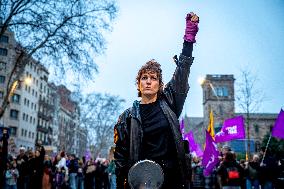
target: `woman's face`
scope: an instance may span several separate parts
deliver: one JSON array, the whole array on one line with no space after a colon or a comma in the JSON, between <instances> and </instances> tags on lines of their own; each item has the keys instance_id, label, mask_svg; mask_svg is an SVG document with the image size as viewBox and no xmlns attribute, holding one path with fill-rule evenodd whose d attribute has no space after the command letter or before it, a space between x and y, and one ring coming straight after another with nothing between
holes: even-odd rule
<instances>
[{"instance_id":1,"label":"woman's face","mask_svg":"<svg viewBox=\"0 0 284 189\"><path fill-rule=\"evenodd\" d=\"M35 156L38 157L40 156L40 153L37 149L35 152Z\"/></svg>"},{"instance_id":2,"label":"woman's face","mask_svg":"<svg viewBox=\"0 0 284 189\"><path fill-rule=\"evenodd\" d=\"M147 72L142 74L140 79L139 88L140 89L142 98L144 97L142 96L156 96L159 90L160 85L158 75L157 77L157 73L151 72Z\"/></svg>"},{"instance_id":3,"label":"woman's face","mask_svg":"<svg viewBox=\"0 0 284 189\"><path fill-rule=\"evenodd\" d=\"M61 158L61 156L59 155L56 156L57 161L59 161Z\"/></svg>"}]
</instances>

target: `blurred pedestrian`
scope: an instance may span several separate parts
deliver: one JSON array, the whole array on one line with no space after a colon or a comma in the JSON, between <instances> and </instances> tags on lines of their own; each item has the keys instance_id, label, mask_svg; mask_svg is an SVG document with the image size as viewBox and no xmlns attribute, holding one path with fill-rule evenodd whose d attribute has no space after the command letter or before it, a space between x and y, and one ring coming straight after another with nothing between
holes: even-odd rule
<instances>
[{"instance_id":1,"label":"blurred pedestrian","mask_svg":"<svg viewBox=\"0 0 284 189\"><path fill-rule=\"evenodd\" d=\"M78 160L75 155L76 154L71 154L69 159L68 171L69 175L69 183L70 189L77 189L78 182L77 177L78 170L79 166L78 164Z\"/></svg>"},{"instance_id":2,"label":"blurred pedestrian","mask_svg":"<svg viewBox=\"0 0 284 189\"><path fill-rule=\"evenodd\" d=\"M265 148L262 148L263 156L263 160L260 164L260 173L261 189L274 189L274 187L276 180L277 176L278 162L275 156L276 155L271 152L271 149L267 148L265 151Z\"/></svg>"},{"instance_id":3,"label":"blurred pedestrian","mask_svg":"<svg viewBox=\"0 0 284 189\"><path fill-rule=\"evenodd\" d=\"M52 163L50 157L47 155L44 156L43 171L42 188L43 189L51 189L52 185Z\"/></svg>"},{"instance_id":4,"label":"blurred pedestrian","mask_svg":"<svg viewBox=\"0 0 284 189\"><path fill-rule=\"evenodd\" d=\"M5 172L5 178L6 188L4 189L17 189L17 180L19 176L19 173L17 167L16 161L12 161L11 163L7 162L7 170Z\"/></svg>"},{"instance_id":5,"label":"blurred pedestrian","mask_svg":"<svg viewBox=\"0 0 284 189\"><path fill-rule=\"evenodd\" d=\"M225 153L224 161L221 163L217 170L217 177L219 185L221 189L241 189L242 183L244 176L244 171L242 167L237 162L235 158L235 155L231 152L229 151Z\"/></svg>"},{"instance_id":6,"label":"blurred pedestrian","mask_svg":"<svg viewBox=\"0 0 284 189\"><path fill-rule=\"evenodd\" d=\"M78 180L78 189L84 189L84 183L85 177L83 169L84 171L84 165L82 160L81 159L78 163L79 167L78 168L78 174L77 172Z\"/></svg>"},{"instance_id":7,"label":"blurred pedestrian","mask_svg":"<svg viewBox=\"0 0 284 189\"><path fill-rule=\"evenodd\" d=\"M7 167L8 157L8 144L9 134L7 128L1 128L0 129L2 129L2 136L0 136L0 188L4 188L5 184L5 174L4 174Z\"/></svg>"},{"instance_id":8,"label":"blurred pedestrian","mask_svg":"<svg viewBox=\"0 0 284 189\"><path fill-rule=\"evenodd\" d=\"M203 173L204 168L202 167L202 163L200 158L196 156L195 155L192 159L192 185L193 189L204 189L205 185L205 179Z\"/></svg>"},{"instance_id":9,"label":"blurred pedestrian","mask_svg":"<svg viewBox=\"0 0 284 189\"><path fill-rule=\"evenodd\" d=\"M255 189L259 189L260 187L259 175L260 171L260 163L259 156L256 154L255 154L250 162L246 162L245 170L246 180L246 189L250 189L254 188Z\"/></svg>"},{"instance_id":10,"label":"blurred pedestrian","mask_svg":"<svg viewBox=\"0 0 284 189\"><path fill-rule=\"evenodd\" d=\"M20 147L19 150L19 154L16 159L17 161L17 168L19 172L19 176L17 184L17 189L28 189L27 186L27 185L29 181L28 164L28 156L26 155L26 151L24 147Z\"/></svg>"}]
</instances>

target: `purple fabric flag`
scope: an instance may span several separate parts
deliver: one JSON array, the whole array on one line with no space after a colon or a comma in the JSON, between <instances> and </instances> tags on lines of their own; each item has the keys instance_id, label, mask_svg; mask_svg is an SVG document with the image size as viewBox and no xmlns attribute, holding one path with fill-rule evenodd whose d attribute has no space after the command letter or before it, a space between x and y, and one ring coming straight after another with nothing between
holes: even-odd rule
<instances>
[{"instance_id":1,"label":"purple fabric flag","mask_svg":"<svg viewBox=\"0 0 284 189\"><path fill-rule=\"evenodd\" d=\"M238 116L233 118L227 119L225 120L222 128L220 132L218 132L215 136L215 142L217 143L229 141L235 139L243 139L245 138L245 134L244 121L243 116Z\"/></svg>"},{"instance_id":2,"label":"purple fabric flag","mask_svg":"<svg viewBox=\"0 0 284 189\"><path fill-rule=\"evenodd\" d=\"M92 155L91 154L90 150L88 148L85 153L85 155L86 161L90 160Z\"/></svg>"},{"instance_id":3,"label":"purple fabric flag","mask_svg":"<svg viewBox=\"0 0 284 189\"><path fill-rule=\"evenodd\" d=\"M184 126L184 119L182 119L180 125L180 130L183 138L184 140L184 133L185 135Z\"/></svg>"},{"instance_id":4,"label":"purple fabric flag","mask_svg":"<svg viewBox=\"0 0 284 189\"><path fill-rule=\"evenodd\" d=\"M204 168L203 174L206 176L209 176L211 173L213 169L219 162L219 152L217 148L217 146L214 141L210 134L206 130L206 146L203 154L202 165Z\"/></svg>"},{"instance_id":5,"label":"purple fabric flag","mask_svg":"<svg viewBox=\"0 0 284 189\"><path fill-rule=\"evenodd\" d=\"M188 141L189 143L189 147L190 153L194 156L201 157L203 156L203 152L199 145L195 142L194 138L193 133L191 130L190 132L184 135L184 139Z\"/></svg>"},{"instance_id":6,"label":"purple fabric flag","mask_svg":"<svg viewBox=\"0 0 284 189\"><path fill-rule=\"evenodd\" d=\"M274 126L272 130L272 136L279 138L284 139L284 111L281 109L275 122Z\"/></svg>"}]
</instances>

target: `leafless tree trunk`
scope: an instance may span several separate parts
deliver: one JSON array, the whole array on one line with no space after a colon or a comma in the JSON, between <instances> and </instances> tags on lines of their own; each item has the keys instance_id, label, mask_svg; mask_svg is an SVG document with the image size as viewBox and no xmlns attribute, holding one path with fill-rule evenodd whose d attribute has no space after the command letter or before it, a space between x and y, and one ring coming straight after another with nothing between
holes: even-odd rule
<instances>
[{"instance_id":1,"label":"leafless tree trunk","mask_svg":"<svg viewBox=\"0 0 284 189\"><path fill-rule=\"evenodd\" d=\"M236 100L237 98L237 103L240 108L246 115L246 128L247 144L246 149L247 147L247 155L249 159L250 157L250 117L251 113L258 111L261 106L261 103L265 100L264 95L263 91L262 91L256 87L257 77L251 73L248 69L244 69L242 70L241 71L241 79L237 84L238 88L237 91Z\"/></svg>"},{"instance_id":2,"label":"leafless tree trunk","mask_svg":"<svg viewBox=\"0 0 284 189\"><path fill-rule=\"evenodd\" d=\"M121 111L124 100L119 98L118 96L114 96L107 94L93 93L82 97L81 95L81 99L80 108L81 109L80 122L82 127L88 128L88 134L89 132L88 141L89 145L92 145L94 149L94 156L96 157L101 154L105 156L109 149L113 144L113 129L116 122Z\"/></svg>"}]
</instances>

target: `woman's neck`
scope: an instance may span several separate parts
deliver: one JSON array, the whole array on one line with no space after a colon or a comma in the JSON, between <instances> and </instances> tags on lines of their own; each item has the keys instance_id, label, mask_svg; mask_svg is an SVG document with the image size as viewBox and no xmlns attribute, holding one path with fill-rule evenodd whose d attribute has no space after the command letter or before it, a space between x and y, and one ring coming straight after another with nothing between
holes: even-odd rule
<instances>
[{"instance_id":1,"label":"woman's neck","mask_svg":"<svg viewBox=\"0 0 284 189\"><path fill-rule=\"evenodd\" d=\"M140 103L143 104L147 104L155 102L157 99L157 94L155 95L148 95L150 96L146 95L142 95L142 98Z\"/></svg>"}]
</instances>

